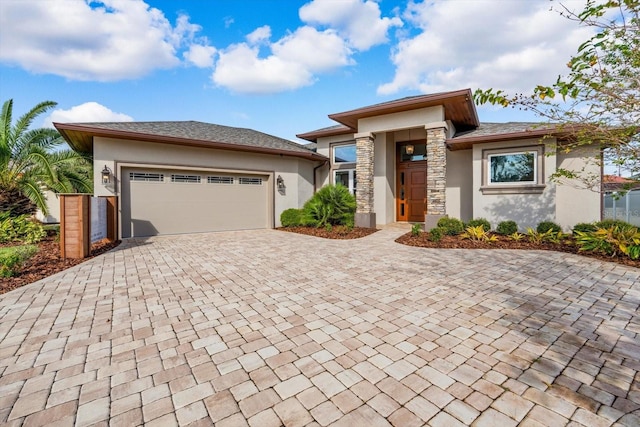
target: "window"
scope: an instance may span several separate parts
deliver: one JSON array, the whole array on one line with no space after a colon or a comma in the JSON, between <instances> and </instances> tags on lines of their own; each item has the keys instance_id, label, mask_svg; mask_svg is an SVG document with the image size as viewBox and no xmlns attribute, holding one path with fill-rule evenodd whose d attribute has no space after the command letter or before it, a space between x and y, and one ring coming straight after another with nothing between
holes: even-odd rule
<instances>
[{"instance_id":1,"label":"window","mask_svg":"<svg viewBox=\"0 0 640 427\"><path fill-rule=\"evenodd\" d=\"M543 171L544 145L511 148L483 150L482 169L483 173L481 190L483 194L509 194L532 193L542 193L545 187Z\"/></svg>"},{"instance_id":2,"label":"window","mask_svg":"<svg viewBox=\"0 0 640 427\"><path fill-rule=\"evenodd\" d=\"M130 181L157 182L164 182L164 174L158 173L148 173L134 172L130 172Z\"/></svg>"},{"instance_id":3,"label":"window","mask_svg":"<svg viewBox=\"0 0 640 427\"><path fill-rule=\"evenodd\" d=\"M262 185L262 178L261 178L239 177L239 184L248 185Z\"/></svg>"},{"instance_id":4,"label":"window","mask_svg":"<svg viewBox=\"0 0 640 427\"><path fill-rule=\"evenodd\" d=\"M212 184L232 184L235 182L234 181L233 177L227 176L208 176L207 179L207 183Z\"/></svg>"},{"instance_id":5,"label":"window","mask_svg":"<svg viewBox=\"0 0 640 427\"><path fill-rule=\"evenodd\" d=\"M416 144L411 143L400 146L400 162L417 161L422 161L427 159L426 150L426 143L418 143Z\"/></svg>"},{"instance_id":6,"label":"window","mask_svg":"<svg viewBox=\"0 0 640 427\"><path fill-rule=\"evenodd\" d=\"M176 174L172 174L171 177L171 182L178 183L200 183L201 181L201 176L197 175L188 175Z\"/></svg>"},{"instance_id":7,"label":"window","mask_svg":"<svg viewBox=\"0 0 640 427\"><path fill-rule=\"evenodd\" d=\"M536 163L535 154L531 152L522 152L520 153L500 154L488 155L489 168L489 173L488 182L489 184L536 183Z\"/></svg>"},{"instance_id":8,"label":"window","mask_svg":"<svg viewBox=\"0 0 640 427\"><path fill-rule=\"evenodd\" d=\"M341 169L334 171L334 182L336 185L340 184L348 188L350 193L355 195L356 191L356 186L357 182L356 177L356 173L355 169Z\"/></svg>"},{"instance_id":9,"label":"window","mask_svg":"<svg viewBox=\"0 0 640 427\"><path fill-rule=\"evenodd\" d=\"M356 144L349 144L347 145L337 145L333 147L333 163L356 163Z\"/></svg>"}]
</instances>

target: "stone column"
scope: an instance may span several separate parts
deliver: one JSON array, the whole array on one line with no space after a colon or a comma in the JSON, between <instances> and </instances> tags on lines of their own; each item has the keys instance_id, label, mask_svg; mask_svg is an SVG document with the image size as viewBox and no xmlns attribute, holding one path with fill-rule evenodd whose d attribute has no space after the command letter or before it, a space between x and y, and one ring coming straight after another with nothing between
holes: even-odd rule
<instances>
[{"instance_id":1,"label":"stone column","mask_svg":"<svg viewBox=\"0 0 640 427\"><path fill-rule=\"evenodd\" d=\"M428 230L435 227L439 219L446 216L446 146L445 144L447 129L445 122L430 124L426 126L427 136L427 212L425 218L425 229Z\"/></svg>"},{"instance_id":2,"label":"stone column","mask_svg":"<svg viewBox=\"0 0 640 427\"><path fill-rule=\"evenodd\" d=\"M356 196L357 207L355 217L355 227L375 228L376 224L376 218L374 210L374 135L368 133L360 133L355 135L356 143L356 177L357 181Z\"/></svg>"}]
</instances>

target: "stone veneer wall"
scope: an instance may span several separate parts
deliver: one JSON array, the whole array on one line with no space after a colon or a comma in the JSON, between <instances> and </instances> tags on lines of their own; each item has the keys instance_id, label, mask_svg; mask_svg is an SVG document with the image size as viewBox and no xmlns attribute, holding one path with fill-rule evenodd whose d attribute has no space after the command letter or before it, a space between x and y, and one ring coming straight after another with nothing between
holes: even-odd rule
<instances>
[{"instance_id":1,"label":"stone veneer wall","mask_svg":"<svg viewBox=\"0 0 640 427\"><path fill-rule=\"evenodd\" d=\"M369 134L364 135L356 135L356 165L357 187L356 198L357 208L356 213L368 214L373 212L374 194L374 138Z\"/></svg>"},{"instance_id":2,"label":"stone veneer wall","mask_svg":"<svg viewBox=\"0 0 640 427\"><path fill-rule=\"evenodd\" d=\"M432 129L427 129L427 215L446 215L446 146L445 144L446 134L445 128L434 128Z\"/></svg>"}]
</instances>

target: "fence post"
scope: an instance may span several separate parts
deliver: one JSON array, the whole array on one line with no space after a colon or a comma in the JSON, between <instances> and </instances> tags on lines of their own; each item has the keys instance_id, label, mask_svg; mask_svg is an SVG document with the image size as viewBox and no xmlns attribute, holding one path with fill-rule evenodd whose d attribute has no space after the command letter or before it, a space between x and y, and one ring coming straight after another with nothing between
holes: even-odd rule
<instances>
[{"instance_id":1,"label":"fence post","mask_svg":"<svg viewBox=\"0 0 640 427\"><path fill-rule=\"evenodd\" d=\"M70 258L84 258L88 256L90 251L90 195L84 194L60 194L61 211L60 226L60 241L61 255L63 259Z\"/></svg>"}]
</instances>

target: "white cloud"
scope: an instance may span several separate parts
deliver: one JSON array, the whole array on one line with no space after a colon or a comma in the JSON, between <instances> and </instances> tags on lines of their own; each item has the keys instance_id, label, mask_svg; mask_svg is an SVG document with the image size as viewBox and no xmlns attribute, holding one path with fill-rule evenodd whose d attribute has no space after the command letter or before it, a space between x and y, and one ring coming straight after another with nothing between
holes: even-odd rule
<instances>
[{"instance_id":1,"label":"white cloud","mask_svg":"<svg viewBox=\"0 0 640 427\"><path fill-rule=\"evenodd\" d=\"M458 0L460 1L410 3L404 16L405 20L422 31L417 35L401 40L394 49L391 58L395 68L393 80L378 87L378 93L389 94L405 89L418 90L425 93L469 87L473 89L494 87L504 89L510 92L529 92L536 84L554 81L557 76L566 70L564 65L580 43L589 37L590 30L579 26L549 10L549 3L526 1ZM569 6L583 6L585 2L568 0Z\"/></svg>"},{"instance_id":2,"label":"white cloud","mask_svg":"<svg viewBox=\"0 0 640 427\"><path fill-rule=\"evenodd\" d=\"M364 51L377 44L386 42L389 28L403 25L399 18L382 18L379 6L374 0L314 0L302 7L299 12L302 21L307 23L274 42L270 41L272 35L271 28L267 25L258 28L246 36L246 42L232 45L217 52L219 56L212 77L213 82L218 86L225 87L235 92L250 93L273 93L295 89L313 84L319 74L333 71L339 68L355 64L352 57L355 51Z\"/></svg>"},{"instance_id":3,"label":"white cloud","mask_svg":"<svg viewBox=\"0 0 640 427\"><path fill-rule=\"evenodd\" d=\"M253 31L253 32L246 36L247 41L252 45L261 43L269 40L271 36L271 28L267 25L260 27Z\"/></svg>"},{"instance_id":4,"label":"white cloud","mask_svg":"<svg viewBox=\"0 0 640 427\"><path fill-rule=\"evenodd\" d=\"M273 93L295 89L312 84L316 73L329 71L339 67L351 64L350 51L343 40L330 30L320 32L310 27L301 27L295 32L286 36L269 46L272 54L261 58L259 47L243 43L233 45L220 52L212 78L215 84L242 93ZM261 37L251 37L255 41L264 39ZM264 36L265 31L257 34Z\"/></svg>"},{"instance_id":5,"label":"white cloud","mask_svg":"<svg viewBox=\"0 0 640 427\"><path fill-rule=\"evenodd\" d=\"M370 0L315 0L301 7L299 12L300 18L305 22L309 24L324 25L337 31L339 35L347 39L350 45L359 50L366 50L375 45L387 42L388 29L395 26L402 26L402 21L397 17L390 18L386 17L382 18L378 3Z\"/></svg>"},{"instance_id":6,"label":"white cloud","mask_svg":"<svg viewBox=\"0 0 640 427\"><path fill-rule=\"evenodd\" d=\"M54 110L44 121L44 127L53 127L52 123L70 123L93 122L126 122L133 121L132 117L122 113L117 113L102 105L96 102L88 102L72 107L68 110L58 109Z\"/></svg>"},{"instance_id":7,"label":"white cloud","mask_svg":"<svg viewBox=\"0 0 640 427\"><path fill-rule=\"evenodd\" d=\"M183 55L186 60L197 67L202 68L211 68L214 64L214 56L217 51L215 47L206 45L192 44L189 48Z\"/></svg>"},{"instance_id":8,"label":"white cloud","mask_svg":"<svg viewBox=\"0 0 640 427\"><path fill-rule=\"evenodd\" d=\"M80 0L61 0L51 1L29 0L1 0L0 5L0 61L18 65L31 72L54 74L77 80L111 81L141 77L156 69L173 68L181 63L176 51L186 46L189 53L186 57L193 57L195 51L203 54L203 49L197 47L193 50L188 47L194 43L195 34L200 30L199 26L190 23L187 15L180 16L174 28L160 10L151 7L141 0L103 0L99 3ZM204 62L200 54L195 61Z\"/></svg>"}]
</instances>

